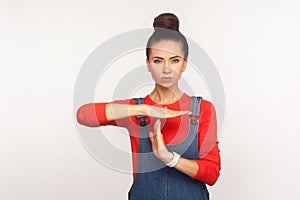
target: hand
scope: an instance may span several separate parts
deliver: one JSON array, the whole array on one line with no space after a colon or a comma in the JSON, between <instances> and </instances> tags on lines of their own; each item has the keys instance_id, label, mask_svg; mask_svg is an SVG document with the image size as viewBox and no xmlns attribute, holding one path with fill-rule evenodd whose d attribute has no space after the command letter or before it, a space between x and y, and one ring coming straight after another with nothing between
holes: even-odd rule
<instances>
[{"instance_id":1,"label":"hand","mask_svg":"<svg viewBox=\"0 0 300 200\"><path fill-rule=\"evenodd\" d=\"M173 153L169 152L164 142L163 136L161 132L161 123L159 119L157 119L154 124L154 132L149 132L149 137L151 141L152 145L152 150L155 156L161 160L166 163L169 163L173 158Z\"/></svg>"},{"instance_id":2,"label":"hand","mask_svg":"<svg viewBox=\"0 0 300 200\"><path fill-rule=\"evenodd\" d=\"M184 115L190 115L193 114L189 111L170 110L170 109L158 107L156 106L148 106L148 110L147 115L156 118L170 118L179 116Z\"/></svg>"}]
</instances>

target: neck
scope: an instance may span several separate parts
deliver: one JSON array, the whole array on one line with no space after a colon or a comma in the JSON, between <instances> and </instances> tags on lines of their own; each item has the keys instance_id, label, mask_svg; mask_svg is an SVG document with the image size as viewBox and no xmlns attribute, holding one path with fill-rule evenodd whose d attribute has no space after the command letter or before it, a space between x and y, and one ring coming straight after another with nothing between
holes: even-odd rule
<instances>
[{"instance_id":1,"label":"neck","mask_svg":"<svg viewBox=\"0 0 300 200\"><path fill-rule=\"evenodd\" d=\"M169 88L164 87L160 85L156 84L154 89L149 95L152 100L158 104L170 104L178 100L183 94L183 92L177 87L171 89Z\"/></svg>"}]
</instances>

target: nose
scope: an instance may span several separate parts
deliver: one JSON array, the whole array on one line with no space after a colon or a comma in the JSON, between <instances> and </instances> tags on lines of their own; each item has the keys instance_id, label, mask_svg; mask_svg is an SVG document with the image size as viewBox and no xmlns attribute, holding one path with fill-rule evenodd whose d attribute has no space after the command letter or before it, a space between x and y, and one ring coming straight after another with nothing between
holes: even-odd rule
<instances>
[{"instance_id":1,"label":"nose","mask_svg":"<svg viewBox=\"0 0 300 200\"><path fill-rule=\"evenodd\" d=\"M163 67L163 72L166 73L170 73L171 71L170 64L167 62L166 62Z\"/></svg>"}]
</instances>

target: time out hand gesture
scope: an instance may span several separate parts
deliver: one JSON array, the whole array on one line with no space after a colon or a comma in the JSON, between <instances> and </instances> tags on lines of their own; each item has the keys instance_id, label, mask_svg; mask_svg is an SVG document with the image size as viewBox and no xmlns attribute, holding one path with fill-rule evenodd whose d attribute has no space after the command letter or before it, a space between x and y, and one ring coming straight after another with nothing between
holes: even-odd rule
<instances>
[{"instance_id":1,"label":"time out hand gesture","mask_svg":"<svg viewBox=\"0 0 300 200\"><path fill-rule=\"evenodd\" d=\"M173 158L173 153L169 152L164 142L163 136L161 132L161 123L159 119L157 119L154 124L154 132L149 132L149 137L151 141L152 145L152 150L155 156L161 160L166 163L169 163Z\"/></svg>"}]
</instances>

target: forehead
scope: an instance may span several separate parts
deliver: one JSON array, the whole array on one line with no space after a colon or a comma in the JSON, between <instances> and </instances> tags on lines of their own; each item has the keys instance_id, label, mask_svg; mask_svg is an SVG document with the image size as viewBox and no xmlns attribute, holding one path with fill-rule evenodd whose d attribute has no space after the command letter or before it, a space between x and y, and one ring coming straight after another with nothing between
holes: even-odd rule
<instances>
[{"instance_id":1,"label":"forehead","mask_svg":"<svg viewBox=\"0 0 300 200\"><path fill-rule=\"evenodd\" d=\"M184 53L182 49L182 44L179 42L172 41L168 40L164 40L157 42L152 45L151 48L151 57L157 56L161 55L160 56L164 55L165 56L175 56L177 55L183 57L184 55Z\"/></svg>"}]
</instances>

